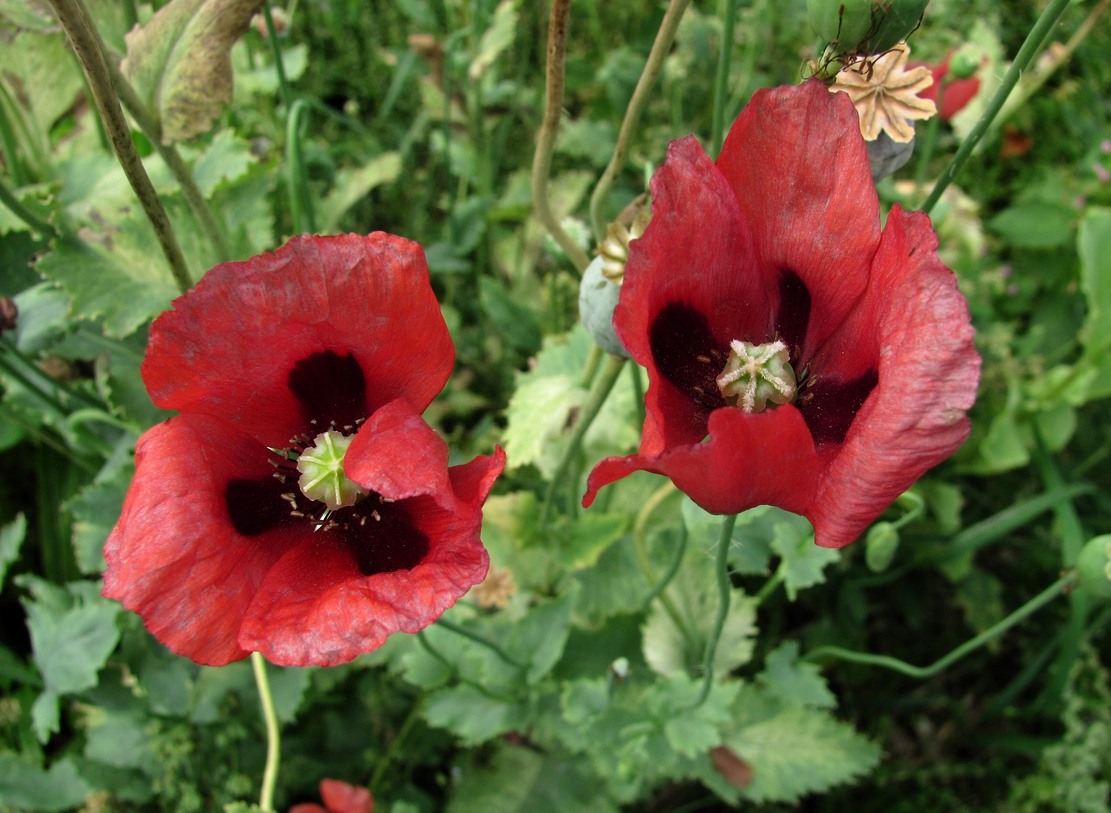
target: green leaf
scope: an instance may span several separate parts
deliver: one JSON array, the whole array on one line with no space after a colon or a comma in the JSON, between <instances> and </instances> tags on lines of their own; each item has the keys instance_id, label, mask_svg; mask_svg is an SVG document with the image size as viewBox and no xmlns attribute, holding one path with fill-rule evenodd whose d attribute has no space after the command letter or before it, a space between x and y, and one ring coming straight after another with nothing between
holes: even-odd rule
<instances>
[{"instance_id":1,"label":"green leaf","mask_svg":"<svg viewBox=\"0 0 1111 813\"><path fill-rule=\"evenodd\" d=\"M79 582L70 586L69 593L36 577L26 575L18 578L17 583L31 591L31 597L22 599L30 632L34 660L43 678L45 690L33 707L36 734L43 742L58 728L57 701L60 696L85 690L96 685L98 672L114 649L119 639L119 630L115 622L120 610L118 604L88 593Z\"/></svg>"},{"instance_id":2,"label":"green leaf","mask_svg":"<svg viewBox=\"0 0 1111 813\"><path fill-rule=\"evenodd\" d=\"M490 696L475 686L464 684L439 691L430 696L424 708L424 717L430 725L450 730L466 745L476 745L513 730L526 728L528 722L526 709L518 704Z\"/></svg>"},{"instance_id":3,"label":"green leaf","mask_svg":"<svg viewBox=\"0 0 1111 813\"><path fill-rule=\"evenodd\" d=\"M824 711L795 704L767 705L758 698L760 691L750 689L741 693L734 705L734 709L742 709L751 701L760 708L762 718L738 726L725 734L724 743L752 769L753 780L741 794L755 802L794 802L806 794L822 791L864 775L878 763L881 749Z\"/></svg>"},{"instance_id":4,"label":"green leaf","mask_svg":"<svg viewBox=\"0 0 1111 813\"><path fill-rule=\"evenodd\" d=\"M1082 340L1090 354L1111 347L1111 210L1092 207L1086 211L1079 225L1077 244L1080 261L1080 285L1086 299L1088 309L1081 335Z\"/></svg>"},{"instance_id":5,"label":"green leaf","mask_svg":"<svg viewBox=\"0 0 1111 813\"><path fill-rule=\"evenodd\" d=\"M73 538L74 550L78 565L83 574L92 575L102 572L105 566L103 548L108 536L119 518L125 496L134 472L134 464L130 463L111 472L103 479L99 477L93 482L81 489L66 505L73 518Z\"/></svg>"},{"instance_id":6,"label":"green leaf","mask_svg":"<svg viewBox=\"0 0 1111 813\"><path fill-rule=\"evenodd\" d=\"M1070 207L1059 204L1040 201L1032 201L1013 205L989 220L989 227L1014 247L1036 249L1046 249L1064 245L1071 240L1074 212Z\"/></svg>"},{"instance_id":7,"label":"green leaf","mask_svg":"<svg viewBox=\"0 0 1111 813\"><path fill-rule=\"evenodd\" d=\"M701 668L705 650L719 606L719 598L713 571L713 561L689 550L678 572L666 591L678 613L678 625L662 601L654 601L643 631L643 653L646 661L656 673L669 677L688 674ZM754 647L756 605L754 600L734 590L714 659L714 671L723 676L751 660Z\"/></svg>"},{"instance_id":8,"label":"green leaf","mask_svg":"<svg viewBox=\"0 0 1111 813\"><path fill-rule=\"evenodd\" d=\"M527 681L534 684L549 672L561 657L569 633L571 611L575 598L575 589L565 591L558 599L530 607L526 614L514 622L507 644L508 651L517 659L528 664Z\"/></svg>"},{"instance_id":9,"label":"green leaf","mask_svg":"<svg viewBox=\"0 0 1111 813\"><path fill-rule=\"evenodd\" d=\"M794 602L799 590L825 582L824 568L829 565L840 560L839 550L820 547L814 544L812 532L809 528L809 523L793 515L788 515L793 519L777 522L771 545L773 551L782 557L778 572L783 575L786 592L790 600Z\"/></svg>"},{"instance_id":10,"label":"green leaf","mask_svg":"<svg viewBox=\"0 0 1111 813\"><path fill-rule=\"evenodd\" d=\"M0 589L3 586L8 567L18 558L19 552L26 535L27 525L25 514L19 513L11 522L0 528Z\"/></svg>"},{"instance_id":11,"label":"green leaf","mask_svg":"<svg viewBox=\"0 0 1111 813\"><path fill-rule=\"evenodd\" d=\"M526 355L534 354L541 345L542 335L532 310L511 296L499 281L488 276L482 276L479 280L479 298L481 306L497 334L512 348Z\"/></svg>"},{"instance_id":12,"label":"green leaf","mask_svg":"<svg viewBox=\"0 0 1111 813\"><path fill-rule=\"evenodd\" d=\"M258 160L251 151L250 144L230 129L224 129L215 135L206 149L197 160L193 169L193 176L201 192L206 198L211 196L218 186L236 181L247 173L250 168Z\"/></svg>"},{"instance_id":13,"label":"green leaf","mask_svg":"<svg viewBox=\"0 0 1111 813\"><path fill-rule=\"evenodd\" d=\"M617 806L606 795L597 776L579 759L558 754L545 754L523 747L500 745L489 764L462 766L462 774L447 808L448 813L590 813L617 813Z\"/></svg>"},{"instance_id":14,"label":"green leaf","mask_svg":"<svg viewBox=\"0 0 1111 813\"><path fill-rule=\"evenodd\" d=\"M361 200L376 187L395 182L401 173L402 163L400 152L390 151L378 155L362 166L352 170L342 170L337 174L336 185L320 203L316 211L321 233L330 233L339 229L341 219L349 209Z\"/></svg>"},{"instance_id":15,"label":"green leaf","mask_svg":"<svg viewBox=\"0 0 1111 813\"><path fill-rule=\"evenodd\" d=\"M560 517L565 521L555 524L551 531L558 541L553 552L557 561L569 570L575 571L592 567L607 548L621 538L625 531L628 520L624 514L608 514L591 512L584 514L573 521Z\"/></svg>"},{"instance_id":16,"label":"green leaf","mask_svg":"<svg viewBox=\"0 0 1111 813\"><path fill-rule=\"evenodd\" d=\"M468 77L473 82L479 80L500 54L514 42L517 36L517 23L519 15L514 0L501 0L494 12L490 27L482 34L476 54L468 69Z\"/></svg>"},{"instance_id":17,"label":"green leaf","mask_svg":"<svg viewBox=\"0 0 1111 813\"><path fill-rule=\"evenodd\" d=\"M769 563L772 555L771 544L777 522L795 516L777 508L765 505L738 514L734 527L729 558L730 564L738 573L764 575L769 574ZM719 542L722 517L705 511L684 495L681 504L681 514L691 542L709 555Z\"/></svg>"},{"instance_id":18,"label":"green leaf","mask_svg":"<svg viewBox=\"0 0 1111 813\"><path fill-rule=\"evenodd\" d=\"M261 8L263 0L176 0L160 8L145 25L132 30L126 37L127 57L121 65L124 74L134 85L148 107L162 121L162 142L169 144L201 134L209 129L214 119L232 99L233 79L230 55L231 47L248 28L252 17Z\"/></svg>"},{"instance_id":19,"label":"green leaf","mask_svg":"<svg viewBox=\"0 0 1111 813\"><path fill-rule=\"evenodd\" d=\"M60 760L45 770L10 753L0 753L0 807L18 810L57 811L69 809L82 804L91 790L69 759Z\"/></svg>"},{"instance_id":20,"label":"green leaf","mask_svg":"<svg viewBox=\"0 0 1111 813\"><path fill-rule=\"evenodd\" d=\"M280 722L289 723L295 720L311 678L311 668L277 667L268 664L267 668L276 714Z\"/></svg>"},{"instance_id":21,"label":"green leaf","mask_svg":"<svg viewBox=\"0 0 1111 813\"><path fill-rule=\"evenodd\" d=\"M799 645L794 641L789 641L782 644L767 655L764 669L756 679L772 694L786 702L794 702L818 708L835 708L837 699L829 689L817 666L807 663L802 663L798 661Z\"/></svg>"}]
</instances>

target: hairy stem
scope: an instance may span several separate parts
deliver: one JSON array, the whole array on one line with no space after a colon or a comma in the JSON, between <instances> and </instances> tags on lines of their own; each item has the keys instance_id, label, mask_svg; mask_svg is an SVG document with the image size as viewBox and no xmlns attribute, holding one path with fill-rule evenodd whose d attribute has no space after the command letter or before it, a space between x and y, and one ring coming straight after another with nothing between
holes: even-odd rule
<instances>
[{"instance_id":1,"label":"hairy stem","mask_svg":"<svg viewBox=\"0 0 1111 813\"><path fill-rule=\"evenodd\" d=\"M259 807L266 813L274 810L273 800L280 760L280 731L272 695L266 670L266 663L261 653L253 652L250 657L260 701L267 734L267 752L259 803Z\"/></svg>"}]
</instances>

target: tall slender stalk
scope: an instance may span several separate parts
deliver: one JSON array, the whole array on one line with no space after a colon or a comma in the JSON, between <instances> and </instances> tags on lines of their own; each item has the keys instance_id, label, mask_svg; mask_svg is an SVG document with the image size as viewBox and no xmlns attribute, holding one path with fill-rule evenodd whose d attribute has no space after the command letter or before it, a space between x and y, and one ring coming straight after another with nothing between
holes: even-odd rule
<instances>
[{"instance_id":1,"label":"tall slender stalk","mask_svg":"<svg viewBox=\"0 0 1111 813\"><path fill-rule=\"evenodd\" d=\"M537 137L537 144L533 159L531 179L533 208L537 217L571 261L581 276L590 261L587 255L562 227L550 207L548 188L552 156L558 132L564 92L564 69L570 5L570 0L553 0L548 34L545 107L542 125Z\"/></svg>"},{"instance_id":2,"label":"tall slender stalk","mask_svg":"<svg viewBox=\"0 0 1111 813\"><path fill-rule=\"evenodd\" d=\"M624 166L632 138L653 86L673 42L680 22L691 0L671 0L637 85L627 107L612 156L591 197L590 212L595 238L599 243L605 238L607 225L605 210L609 197L618 175Z\"/></svg>"},{"instance_id":3,"label":"tall slender stalk","mask_svg":"<svg viewBox=\"0 0 1111 813\"><path fill-rule=\"evenodd\" d=\"M722 10L722 38L714 90L712 119L711 142L712 146L711 155L717 156L720 151L724 136L726 99L735 28L736 12L736 0L721 0Z\"/></svg>"},{"instance_id":4,"label":"tall slender stalk","mask_svg":"<svg viewBox=\"0 0 1111 813\"><path fill-rule=\"evenodd\" d=\"M269 813L274 810L273 801L280 761L280 730L266 669L266 662L260 653L252 652L250 658L260 700L267 737L267 753L260 795L259 806L264 813Z\"/></svg>"},{"instance_id":5,"label":"tall slender stalk","mask_svg":"<svg viewBox=\"0 0 1111 813\"><path fill-rule=\"evenodd\" d=\"M701 706L708 697L712 687L714 674L713 666L718 646L730 608L732 587L728 570L728 556L737 515L733 514L724 518L715 559L716 580L719 596L719 605L705 650L703 668L703 684L699 695L693 708Z\"/></svg>"},{"instance_id":6,"label":"tall slender stalk","mask_svg":"<svg viewBox=\"0 0 1111 813\"><path fill-rule=\"evenodd\" d=\"M1022 75L1030 66L1051 29L1065 12L1071 0L1051 0L1029 33L997 90L988 103L986 108L974 127L963 142L952 160L942 173L922 207L922 211L928 214L938 202L944 191L962 169L976 147L988 130Z\"/></svg>"},{"instance_id":7,"label":"tall slender stalk","mask_svg":"<svg viewBox=\"0 0 1111 813\"><path fill-rule=\"evenodd\" d=\"M167 213L155 190L136 150L117 95L113 87L107 63L91 20L80 0L49 0L68 37L86 76L96 105L114 151L152 226L175 281L183 293L190 289L192 282L183 253Z\"/></svg>"}]
</instances>

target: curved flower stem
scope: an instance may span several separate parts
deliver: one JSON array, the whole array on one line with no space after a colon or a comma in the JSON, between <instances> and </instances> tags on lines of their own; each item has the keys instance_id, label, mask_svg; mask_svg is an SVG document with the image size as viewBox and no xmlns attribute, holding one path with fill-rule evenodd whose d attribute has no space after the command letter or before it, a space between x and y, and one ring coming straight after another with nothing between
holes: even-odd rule
<instances>
[{"instance_id":1,"label":"curved flower stem","mask_svg":"<svg viewBox=\"0 0 1111 813\"><path fill-rule=\"evenodd\" d=\"M586 433L615 385L626 360L615 356L608 356L605 368L591 392L589 399L583 408L563 456L559 462L546 491L539 518L539 526L542 530L546 525L556 489L563 482L572 462L579 451Z\"/></svg>"},{"instance_id":2,"label":"curved flower stem","mask_svg":"<svg viewBox=\"0 0 1111 813\"><path fill-rule=\"evenodd\" d=\"M703 666L703 683L698 697L692 708L698 708L705 702L711 690L713 682L713 665L718 644L722 634L730 606L732 589L728 569L728 556L737 514L724 517L716 555L716 580L719 596L719 605L710 636L707 640Z\"/></svg>"},{"instance_id":3,"label":"curved flower stem","mask_svg":"<svg viewBox=\"0 0 1111 813\"><path fill-rule=\"evenodd\" d=\"M250 657L261 704L267 735L267 753L259 804L262 811L266 812L273 811L273 799L280 760L280 731L266 670L266 663L260 652L252 652Z\"/></svg>"},{"instance_id":4,"label":"curved flower stem","mask_svg":"<svg viewBox=\"0 0 1111 813\"><path fill-rule=\"evenodd\" d=\"M610 193L618 175L624 165L633 135L652 88L674 39L680 22L690 0L671 0L642 73L627 107L611 159L594 190L590 203L590 214L596 241L600 243L605 238L607 225L605 209Z\"/></svg>"},{"instance_id":5,"label":"curved flower stem","mask_svg":"<svg viewBox=\"0 0 1111 813\"><path fill-rule=\"evenodd\" d=\"M34 231L46 237L53 237L58 236L58 232L53 225L38 217L28 210L0 178L0 202Z\"/></svg>"},{"instance_id":6,"label":"curved flower stem","mask_svg":"<svg viewBox=\"0 0 1111 813\"><path fill-rule=\"evenodd\" d=\"M724 136L726 99L734 36L736 13L736 0L722 0L722 39L714 91L713 104L711 139L712 148L710 154L716 157L720 151Z\"/></svg>"},{"instance_id":7,"label":"curved flower stem","mask_svg":"<svg viewBox=\"0 0 1111 813\"><path fill-rule=\"evenodd\" d=\"M781 566L765 583L757 593L754 598L757 605L761 604L774 593L777 588L786 580Z\"/></svg>"},{"instance_id":8,"label":"curved flower stem","mask_svg":"<svg viewBox=\"0 0 1111 813\"><path fill-rule=\"evenodd\" d=\"M537 137L537 144L533 159L531 181L533 206L536 216L563 250L581 275L591 260L587 255L562 227L550 207L548 188L552 156L558 132L564 92L564 68L570 5L570 0L553 0L549 25L547 55L545 109L542 125Z\"/></svg>"},{"instance_id":9,"label":"curved flower stem","mask_svg":"<svg viewBox=\"0 0 1111 813\"><path fill-rule=\"evenodd\" d=\"M267 30L267 39L270 45L273 57L280 90L288 114L293 104L293 94L284 68L284 64L278 40L278 33L273 18L270 0L265 0L262 9L264 20Z\"/></svg>"},{"instance_id":10,"label":"curved flower stem","mask_svg":"<svg viewBox=\"0 0 1111 813\"><path fill-rule=\"evenodd\" d=\"M169 218L138 155L112 83L105 57L99 45L99 40L88 14L80 0L49 0L69 39L85 74L96 105L114 151L154 230L175 281L182 292L188 291L192 283L185 259Z\"/></svg>"},{"instance_id":11,"label":"curved flower stem","mask_svg":"<svg viewBox=\"0 0 1111 813\"><path fill-rule=\"evenodd\" d=\"M672 481L668 480L646 500L637 515L632 532L634 547L640 569L649 583L655 582L655 586L642 603L648 608L652 601L658 598L676 627L688 641L691 637L682 617L674 603L664 591L679 568L686 546L687 537L684 531L672 562L663 577L657 582L647 550L646 535L648 521L662 503L678 491Z\"/></svg>"},{"instance_id":12,"label":"curved flower stem","mask_svg":"<svg viewBox=\"0 0 1111 813\"><path fill-rule=\"evenodd\" d=\"M1062 577L1005 618L987 630L954 649L949 653L928 666L914 666L894 657L850 650L835 646L821 646L807 653L801 660L808 661L831 658L880 667L896 671L913 678L925 679L938 673L982 646L994 640L1019 623L1075 586L1076 582L1075 572Z\"/></svg>"},{"instance_id":13,"label":"curved flower stem","mask_svg":"<svg viewBox=\"0 0 1111 813\"><path fill-rule=\"evenodd\" d=\"M217 217L197 185L195 178L175 147L163 143L161 128L137 93L112 60L106 60L113 85L123 105L162 158L178 183L185 201L215 250L220 261L225 261L232 258L223 222Z\"/></svg>"},{"instance_id":14,"label":"curved flower stem","mask_svg":"<svg viewBox=\"0 0 1111 813\"><path fill-rule=\"evenodd\" d=\"M937 203L944 191L960 171L1002 108L1006 100L1022 75L1030 66L1051 29L1061 17L1071 0L1051 0L1029 33L997 90L988 103L982 115L961 145L953 159L938 179L921 209L928 214Z\"/></svg>"},{"instance_id":15,"label":"curved flower stem","mask_svg":"<svg viewBox=\"0 0 1111 813\"><path fill-rule=\"evenodd\" d=\"M481 645L495 653L501 660L514 667L527 672L528 666L512 656L498 644L479 634L471 631L442 617L435 623L441 627Z\"/></svg>"}]
</instances>

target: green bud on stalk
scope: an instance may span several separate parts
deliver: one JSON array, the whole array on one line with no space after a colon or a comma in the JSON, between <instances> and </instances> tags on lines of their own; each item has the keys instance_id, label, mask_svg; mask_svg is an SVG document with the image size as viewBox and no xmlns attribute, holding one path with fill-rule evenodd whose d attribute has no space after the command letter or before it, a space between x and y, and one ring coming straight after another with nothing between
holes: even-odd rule
<instances>
[{"instance_id":1,"label":"green bud on stalk","mask_svg":"<svg viewBox=\"0 0 1111 813\"><path fill-rule=\"evenodd\" d=\"M889 522L878 522L871 527L867 534L865 544L865 560L868 567L873 573L880 573L887 570L894 559L900 540L898 531L895 525Z\"/></svg>"},{"instance_id":2,"label":"green bud on stalk","mask_svg":"<svg viewBox=\"0 0 1111 813\"><path fill-rule=\"evenodd\" d=\"M928 0L806 0L811 24L820 36L831 45L836 54L870 55L883 53L908 36L918 25Z\"/></svg>"},{"instance_id":3,"label":"green bud on stalk","mask_svg":"<svg viewBox=\"0 0 1111 813\"><path fill-rule=\"evenodd\" d=\"M1095 537L1087 542L1081 550L1077 562L1077 572L1080 588L1094 598L1105 600L1111 599L1111 534Z\"/></svg>"}]
</instances>

